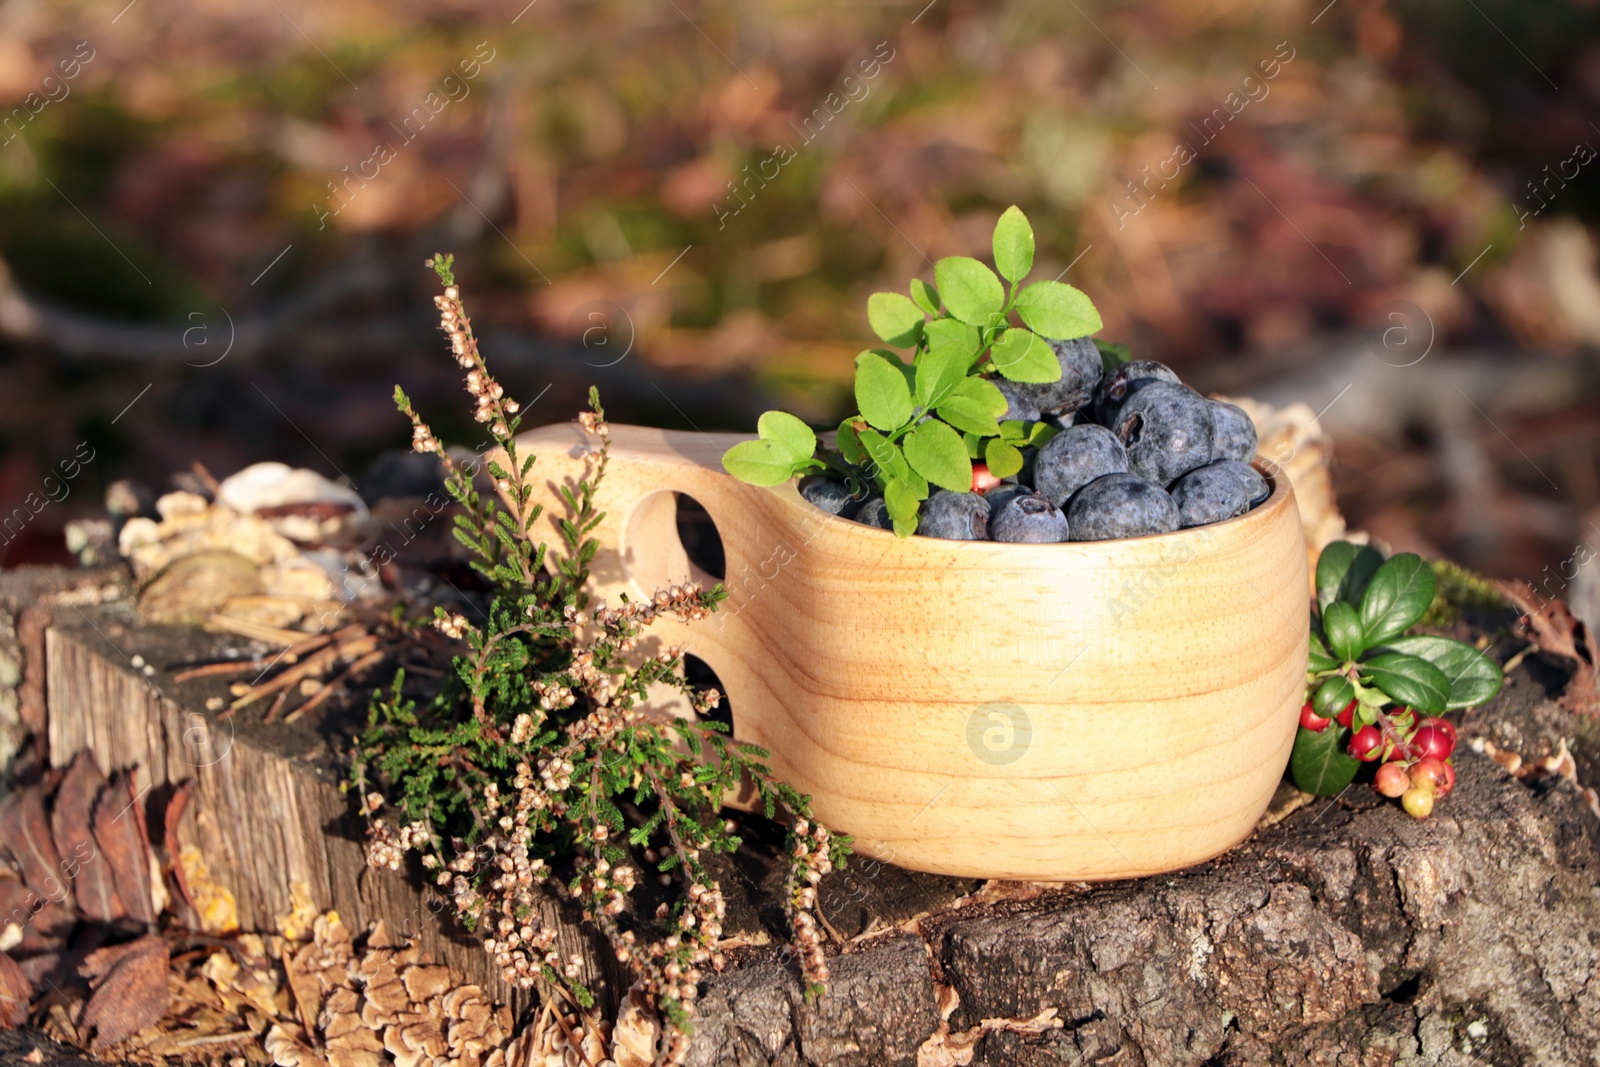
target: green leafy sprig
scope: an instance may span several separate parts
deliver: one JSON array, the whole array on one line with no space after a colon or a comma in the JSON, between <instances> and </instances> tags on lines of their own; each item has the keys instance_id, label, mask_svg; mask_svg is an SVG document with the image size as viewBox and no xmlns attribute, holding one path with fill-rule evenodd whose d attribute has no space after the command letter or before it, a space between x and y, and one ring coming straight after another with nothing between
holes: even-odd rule
<instances>
[{"instance_id":1,"label":"green leafy sprig","mask_svg":"<svg viewBox=\"0 0 1600 1067\"><path fill-rule=\"evenodd\" d=\"M1291 772L1298 787L1314 795L1335 796L1352 782L1363 764L1347 751L1352 732L1369 725L1377 727L1386 746L1403 744L1422 718L1480 705L1494 697L1503 683L1499 664L1470 645L1444 636L1406 633L1424 617L1434 599L1437 583L1434 570L1417 555L1404 552L1386 560L1375 548L1337 541L1323 549L1317 565L1317 607L1312 616L1306 698L1319 718L1334 719L1355 701L1349 727L1334 721L1321 730L1299 728L1291 759Z\"/></svg>"},{"instance_id":2,"label":"green leafy sprig","mask_svg":"<svg viewBox=\"0 0 1600 1067\"><path fill-rule=\"evenodd\" d=\"M982 460L996 477L1008 477L1022 469L1024 447L1042 445L1055 431L1047 425L998 420L1009 405L992 379L1044 384L1060 379L1060 361L1047 341L1083 338L1101 329L1102 319L1085 293L1053 279L1022 284L1033 266L1035 234L1022 211L1013 205L999 217L992 238L995 270L968 256L944 257L935 266L933 284L914 278L907 294L879 292L868 298L869 326L889 348L871 348L857 355L854 394L859 410L839 424L835 449L819 449L815 436L798 417L769 411L758 422L759 439L734 446L722 458L726 471L750 483L771 486L801 475L828 472L865 491L865 481L881 490L897 535L908 536L915 531L919 509L934 487L963 492L972 489L973 461ZM910 350L909 361L892 349Z\"/></svg>"}]
</instances>

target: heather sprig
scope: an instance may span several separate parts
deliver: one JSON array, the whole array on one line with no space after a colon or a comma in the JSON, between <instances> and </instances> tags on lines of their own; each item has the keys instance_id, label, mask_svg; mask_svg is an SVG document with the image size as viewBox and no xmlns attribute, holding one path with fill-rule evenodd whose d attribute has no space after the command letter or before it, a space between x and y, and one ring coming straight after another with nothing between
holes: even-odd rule
<instances>
[{"instance_id":1,"label":"heather sprig","mask_svg":"<svg viewBox=\"0 0 1600 1067\"><path fill-rule=\"evenodd\" d=\"M663 616L694 623L716 610L726 593L687 583L656 591L648 600L593 603L585 587L599 545L591 534L605 516L596 503L609 458L610 429L595 389L580 420L591 444L586 469L575 487L560 490L566 513L556 523L565 550L552 562L532 532L541 514L528 479L537 458L517 450L518 409L483 360L453 274L451 256L429 260L444 287L434 304L476 411L504 460L483 466L498 493L480 492L475 465L455 462L399 388L396 405L412 421L414 449L439 457L459 510L453 531L493 590L479 619L437 607L433 625L463 646L440 690L424 703L405 696L403 674L373 702L350 776L369 826L369 863L398 869L405 851L416 851L436 885L512 984L525 988L553 983L588 1005L577 958L561 958L555 929L540 919L539 898L552 894L576 901L658 1005L666 1023L657 1062L682 1061L700 980L721 965L725 898L703 857L738 850L742 841L718 811L726 793L749 781L771 818L783 815L790 823L785 904L810 990L819 992L828 974L815 915L817 880L846 859L848 840L815 823L808 798L773 777L765 750L728 738L725 725L708 717L722 699L716 690L697 691L684 677L682 649L668 647L647 655L640 646L645 629ZM648 874L681 890L652 917L630 914L628 897ZM646 691L659 684L681 691L699 716L683 719L649 711Z\"/></svg>"}]
</instances>

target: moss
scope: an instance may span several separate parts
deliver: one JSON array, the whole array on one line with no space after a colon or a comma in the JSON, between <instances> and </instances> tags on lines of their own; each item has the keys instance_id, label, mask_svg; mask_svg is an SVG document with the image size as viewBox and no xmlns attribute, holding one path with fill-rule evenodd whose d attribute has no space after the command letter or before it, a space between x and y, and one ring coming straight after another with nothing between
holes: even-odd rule
<instances>
[{"instance_id":1,"label":"moss","mask_svg":"<svg viewBox=\"0 0 1600 1067\"><path fill-rule=\"evenodd\" d=\"M1431 560L1430 565L1438 582L1435 596L1421 622L1424 627L1446 627L1459 620L1464 609L1491 611L1510 610L1510 605L1497 589L1493 580L1447 560Z\"/></svg>"}]
</instances>

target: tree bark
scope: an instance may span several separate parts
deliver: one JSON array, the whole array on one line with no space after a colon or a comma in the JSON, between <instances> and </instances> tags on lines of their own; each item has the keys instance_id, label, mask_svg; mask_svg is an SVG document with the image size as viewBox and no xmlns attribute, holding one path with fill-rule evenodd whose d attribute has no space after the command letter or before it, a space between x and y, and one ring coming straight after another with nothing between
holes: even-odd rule
<instances>
[{"instance_id":1,"label":"tree bark","mask_svg":"<svg viewBox=\"0 0 1600 1067\"><path fill-rule=\"evenodd\" d=\"M729 932L746 942L704 986L690 1059L696 1065L813 1067L1085 1064L1150 1065L1592 1065L1600 1063L1600 819L1594 800L1600 725L1557 704L1569 672L1558 659L1534 654L1516 666L1499 698L1462 720L1458 786L1428 820L1415 821L1363 784L1311 804L1287 784L1253 837L1218 860L1171 875L1099 885L1034 886L942 879L860 859L822 883L822 910L835 929L828 994L808 1003L782 937L776 905L781 834L755 820L744 820L749 847L720 871L730 901ZM416 876L367 870L337 761L350 716L266 727L244 713L227 723L203 708L227 683L172 683L175 669L225 654L230 637L139 625L124 605L83 605L56 612L42 646L51 762L60 765L87 744L107 771L134 765L152 791L196 778L182 833L200 846L217 881L235 891L243 927L271 930L299 885L319 909L336 907L354 929L376 920L421 937L425 953L509 998L478 948ZM563 950L582 953L604 1003L615 1004L625 982L602 945L553 900L550 915L563 924ZM133 665L136 654L156 669L153 677Z\"/></svg>"}]
</instances>

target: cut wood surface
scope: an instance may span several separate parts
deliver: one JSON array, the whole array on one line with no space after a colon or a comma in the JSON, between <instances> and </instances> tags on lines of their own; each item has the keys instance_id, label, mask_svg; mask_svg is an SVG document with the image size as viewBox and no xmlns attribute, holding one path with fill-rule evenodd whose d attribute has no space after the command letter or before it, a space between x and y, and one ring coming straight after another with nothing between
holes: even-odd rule
<instances>
[{"instance_id":1,"label":"cut wood surface","mask_svg":"<svg viewBox=\"0 0 1600 1067\"><path fill-rule=\"evenodd\" d=\"M829 515L803 500L791 483L767 490L739 482L720 469L723 452L748 436L613 426L593 571L595 592L614 604L693 577L708 588L718 580L691 564L674 529L678 492L698 500L715 523L725 555L728 601L701 624L659 623L651 635L705 659L730 697L735 736L769 750L774 773L810 796L819 820L853 837L862 853L911 868L965 877L1067 880L1121 878L1177 869L1215 855L1241 840L1262 815L1287 763L1303 695L1308 625L1304 542L1288 478L1271 476L1272 497L1244 516L1205 527L1127 540L1033 545L909 538ZM600 440L570 422L524 434L518 446L539 456L534 478L547 513L537 531L558 545L562 486L576 486Z\"/></svg>"},{"instance_id":2,"label":"cut wood surface","mask_svg":"<svg viewBox=\"0 0 1600 1067\"><path fill-rule=\"evenodd\" d=\"M942 1067L1102 1063L1136 1065L1377 1064L1414 1067L1600 1064L1600 819L1581 783L1596 784L1597 723L1560 706L1571 665L1535 652L1522 660L1493 704L1463 717L1459 786L1428 821L1414 821L1363 785L1312 804L1285 785L1249 840L1219 858L1173 874L1093 885L990 883L922 875L861 857L823 884L822 910L834 927L829 995L808 1003L792 960L776 945L776 833L749 819L750 848L723 868L730 899L731 967L705 982L690 1062L708 1067ZM355 929L377 918L421 936L425 953L493 986L484 955L456 925L427 908L418 876L367 870L349 803L337 790L338 718L261 726L258 712L241 712L231 727L203 709L204 697L224 692L223 682L172 683L173 671L238 647L237 638L137 625L123 605L60 610L48 632L47 690L52 760L64 764L78 745L89 743L104 769L139 766L141 788L193 777L199 784L181 831L203 851L215 880L235 892L244 928L272 929L301 881L318 908L336 907ZM605 1003L617 995L599 946L563 915L563 935L599 978ZM1504 637L1494 650L1503 659L1526 643ZM156 669L148 678L130 662L137 654Z\"/></svg>"}]
</instances>

